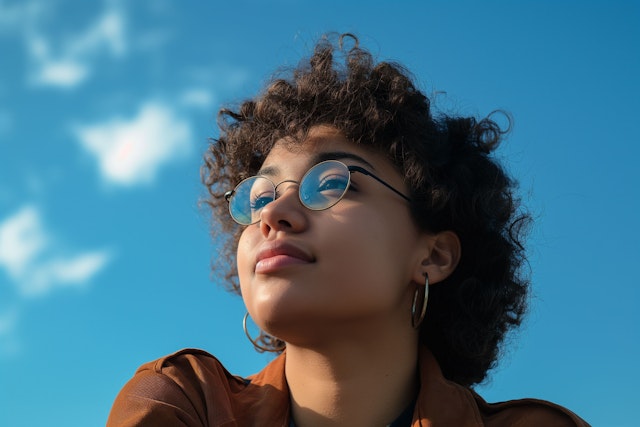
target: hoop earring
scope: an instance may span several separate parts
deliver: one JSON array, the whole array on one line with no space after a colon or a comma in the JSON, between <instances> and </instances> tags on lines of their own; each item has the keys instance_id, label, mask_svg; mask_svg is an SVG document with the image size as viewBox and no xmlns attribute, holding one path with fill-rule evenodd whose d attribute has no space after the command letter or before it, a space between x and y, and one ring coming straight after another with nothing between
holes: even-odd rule
<instances>
[{"instance_id":1,"label":"hoop earring","mask_svg":"<svg viewBox=\"0 0 640 427\"><path fill-rule=\"evenodd\" d=\"M260 352L279 352L285 349L285 344L279 346L275 348L270 348L263 346L258 342L263 339L263 335L262 331L257 339L253 339L250 335L247 328L247 320L249 316L248 312L244 315L243 322L243 329L246 336L255 348ZM270 339L273 339L273 337L269 336Z\"/></svg>"},{"instance_id":2,"label":"hoop earring","mask_svg":"<svg viewBox=\"0 0 640 427\"><path fill-rule=\"evenodd\" d=\"M416 289L413 300L411 311L411 317L412 327L416 329L419 328L425 317L428 300L429 292L429 283L428 274L424 273L425 279L424 294L422 306L418 314L416 310L419 292L420 288Z\"/></svg>"}]
</instances>

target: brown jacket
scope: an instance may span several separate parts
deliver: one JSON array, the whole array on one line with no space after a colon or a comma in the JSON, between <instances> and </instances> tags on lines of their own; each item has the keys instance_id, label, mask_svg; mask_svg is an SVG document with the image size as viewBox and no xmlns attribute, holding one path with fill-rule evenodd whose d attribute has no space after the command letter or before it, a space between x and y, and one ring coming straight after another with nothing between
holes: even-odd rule
<instances>
[{"instance_id":1,"label":"brown jacket","mask_svg":"<svg viewBox=\"0 0 640 427\"><path fill-rule=\"evenodd\" d=\"M285 353L279 356L257 374L245 379L230 374L216 358L201 350L187 349L141 366L117 396L107 423L108 427L148 426L269 427L289 427L290 401L284 371ZM516 400L489 405L476 393L444 378L436 360L428 350L423 349L420 356L421 387L413 415L412 427L465 426L499 427L504 426L558 426L589 426L586 422L568 410L552 403L531 399Z\"/></svg>"}]
</instances>

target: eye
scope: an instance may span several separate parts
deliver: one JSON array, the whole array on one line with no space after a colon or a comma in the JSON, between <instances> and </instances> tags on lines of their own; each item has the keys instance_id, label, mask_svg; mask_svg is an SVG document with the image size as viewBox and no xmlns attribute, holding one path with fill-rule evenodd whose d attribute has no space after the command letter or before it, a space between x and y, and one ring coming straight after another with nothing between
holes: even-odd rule
<instances>
[{"instance_id":1,"label":"eye","mask_svg":"<svg viewBox=\"0 0 640 427\"><path fill-rule=\"evenodd\" d=\"M318 184L317 188L319 192L336 191L343 192L346 188L349 182L348 178L343 175L334 174L323 177Z\"/></svg>"},{"instance_id":2,"label":"eye","mask_svg":"<svg viewBox=\"0 0 640 427\"><path fill-rule=\"evenodd\" d=\"M269 192L270 193L264 193L256 195L251 197L250 203L250 207L252 211L257 211L261 209L269 203L273 201L273 194Z\"/></svg>"}]
</instances>

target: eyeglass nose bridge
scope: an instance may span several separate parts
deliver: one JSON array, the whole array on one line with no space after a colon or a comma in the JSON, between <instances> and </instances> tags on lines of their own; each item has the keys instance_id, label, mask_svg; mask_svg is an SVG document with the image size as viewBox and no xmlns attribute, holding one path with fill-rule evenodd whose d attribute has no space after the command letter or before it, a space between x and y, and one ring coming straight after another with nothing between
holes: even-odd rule
<instances>
[{"instance_id":1,"label":"eyeglass nose bridge","mask_svg":"<svg viewBox=\"0 0 640 427\"><path fill-rule=\"evenodd\" d=\"M260 208L258 216L260 217L253 223L262 221L262 216L266 207L269 211L274 208L273 203L281 198L284 193L289 187L284 188L283 190L279 191L279 187L284 184L294 184L298 186L295 189L295 194L294 198L299 202L301 202L299 191L300 186L300 182L295 180L284 180L276 184L271 180L267 178L273 186L273 197L270 201Z\"/></svg>"},{"instance_id":2,"label":"eyeglass nose bridge","mask_svg":"<svg viewBox=\"0 0 640 427\"><path fill-rule=\"evenodd\" d=\"M300 181L290 180L284 180L275 185L274 183L274 200L278 199L279 195L278 192L278 188L283 184L289 183L296 184L298 187L299 188L301 184Z\"/></svg>"},{"instance_id":3,"label":"eyeglass nose bridge","mask_svg":"<svg viewBox=\"0 0 640 427\"><path fill-rule=\"evenodd\" d=\"M295 180L284 180L276 184L269 179L273 186L274 191L273 194L273 199L268 203L260 209L260 216L264 208L270 205L274 202L280 198L286 189L280 192L279 191L279 187L283 184L289 183L292 184L296 184L298 187L295 192L296 194L296 198L299 202L300 200L299 190L300 186L300 182Z\"/></svg>"}]
</instances>

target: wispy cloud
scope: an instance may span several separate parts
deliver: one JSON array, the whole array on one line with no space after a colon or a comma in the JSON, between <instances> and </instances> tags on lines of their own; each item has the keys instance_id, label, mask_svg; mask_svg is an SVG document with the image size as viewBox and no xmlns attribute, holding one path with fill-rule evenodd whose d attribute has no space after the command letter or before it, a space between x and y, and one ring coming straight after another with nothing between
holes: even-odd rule
<instances>
[{"instance_id":1,"label":"wispy cloud","mask_svg":"<svg viewBox=\"0 0 640 427\"><path fill-rule=\"evenodd\" d=\"M186 90L179 96L180 104L186 107L193 107L197 108L208 109L212 106L214 102L214 98L210 90L203 88L198 88L194 87Z\"/></svg>"},{"instance_id":2,"label":"wispy cloud","mask_svg":"<svg viewBox=\"0 0 640 427\"><path fill-rule=\"evenodd\" d=\"M185 78L190 81L196 82L200 85L196 87L208 87L215 88L216 92L222 93L230 91L234 91L248 82L251 78L251 72L246 68L228 63L218 63L207 66L202 66L189 68L185 72Z\"/></svg>"},{"instance_id":3,"label":"wispy cloud","mask_svg":"<svg viewBox=\"0 0 640 427\"><path fill-rule=\"evenodd\" d=\"M39 265L25 280L21 281L21 290L24 295L29 296L39 296L47 293L54 288L67 287L79 287L87 285L92 277L106 266L111 257L107 251L95 251L67 257L54 258Z\"/></svg>"},{"instance_id":4,"label":"wispy cloud","mask_svg":"<svg viewBox=\"0 0 640 427\"><path fill-rule=\"evenodd\" d=\"M21 296L26 297L42 296L47 294L56 288L74 286L84 286L90 283L91 279L106 266L111 258L111 254L107 250L88 251L77 254L70 254L60 253L58 245L54 238L44 228L39 211L34 206L25 206L13 215L0 222L0 268L4 269Z\"/></svg>"},{"instance_id":5,"label":"wispy cloud","mask_svg":"<svg viewBox=\"0 0 640 427\"><path fill-rule=\"evenodd\" d=\"M183 71L184 76L183 80L191 83L184 88L177 98L180 105L188 108L192 108L209 111L219 103L219 98L224 98L228 95L230 96L249 81L251 76L248 69L227 63L218 63L207 66L189 67Z\"/></svg>"},{"instance_id":6,"label":"wispy cloud","mask_svg":"<svg viewBox=\"0 0 640 427\"><path fill-rule=\"evenodd\" d=\"M32 84L42 86L53 86L61 88L72 88L84 82L91 74L93 70L93 62L98 56L106 53L115 58L124 55L127 50L127 46L125 34L125 19L123 11L110 5L97 20L85 29L66 39L63 43L53 46L52 37L43 35L38 27L36 18L31 19L31 24L26 26L25 32L27 48L31 64L29 75L29 80ZM25 16L30 17L36 16L35 12L25 12Z\"/></svg>"},{"instance_id":7,"label":"wispy cloud","mask_svg":"<svg viewBox=\"0 0 640 427\"><path fill-rule=\"evenodd\" d=\"M0 265L4 266L10 277L16 279L21 277L27 273L29 267L37 257L49 244L48 239L40 223L38 212L32 207L25 207L17 213L0 224Z\"/></svg>"},{"instance_id":8,"label":"wispy cloud","mask_svg":"<svg viewBox=\"0 0 640 427\"><path fill-rule=\"evenodd\" d=\"M33 74L31 78L31 82L37 85L44 85L56 86L62 88L70 88L76 86L84 81L89 76L89 67L83 63L75 59L66 58L60 60L48 59L42 60Z\"/></svg>"},{"instance_id":9,"label":"wispy cloud","mask_svg":"<svg viewBox=\"0 0 640 427\"><path fill-rule=\"evenodd\" d=\"M67 52L71 55L77 56L81 56L92 53L97 50L103 48L107 49L110 53L116 56L120 56L126 52L127 48L125 37L125 21L123 12L118 9L111 8L106 10L98 20L84 32L72 39L66 47Z\"/></svg>"},{"instance_id":10,"label":"wispy cloud","mask_svg":"<svg viewBox=\"0 0 640 427\"><path fill-rule=\"evenodd\" d=\"M107 182L124 186L130 186L152 182L162 166L188 154L191 147L191 128L188 122L182 118L170 107L162 103L150 102L142 106L135 117L127 119L114 118L102 123L85 126L77 126L74 131L82 146L97 159L102 176Z\"/></svg>"}]
</instances>

